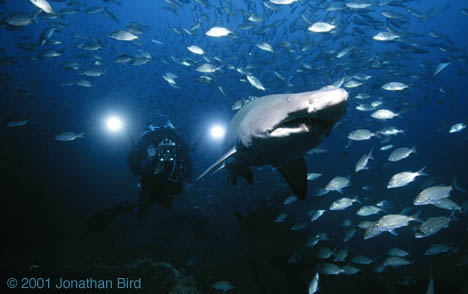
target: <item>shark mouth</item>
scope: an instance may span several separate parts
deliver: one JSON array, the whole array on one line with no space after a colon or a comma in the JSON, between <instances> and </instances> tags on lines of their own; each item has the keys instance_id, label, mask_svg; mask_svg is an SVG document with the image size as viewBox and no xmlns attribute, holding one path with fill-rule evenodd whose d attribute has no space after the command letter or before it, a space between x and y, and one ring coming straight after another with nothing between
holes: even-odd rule
<instances>
[{"instance_id":1,"label":"shark mouth","mask_svg":"<svg viewBox=\"0 0 468 294\"><path fill-rule=\"evenodd\" d=\"M269 134L273 137L283 137L292 134L304 133L317 131L322 130L329 130L333 126L333 122L328 120L316 118L312 118L298 118L287 120L282 122L273 129Z\"/></svg>"}]
</instances>

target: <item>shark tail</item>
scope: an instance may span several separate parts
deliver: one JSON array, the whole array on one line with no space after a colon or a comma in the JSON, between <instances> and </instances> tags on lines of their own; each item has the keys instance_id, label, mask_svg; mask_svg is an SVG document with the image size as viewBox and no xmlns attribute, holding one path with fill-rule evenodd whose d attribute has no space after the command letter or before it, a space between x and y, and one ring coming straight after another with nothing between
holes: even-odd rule
<instances>
[{"instance_id":1,"label":"shark tail","mask_svg":"<svg viewBox=\"0 0 468 294\"><path fill-rule=\"evenodd\" d=\"M212 170L220 165L222 166L216 170L216 172L225 167L224 165L224 161L231 156L236 153L237 150L236 149L234 145L227 153L226 153L214 163L209 167L198 177L197 177L195 181L198 181Z\"/></svg>"}]
</instances>

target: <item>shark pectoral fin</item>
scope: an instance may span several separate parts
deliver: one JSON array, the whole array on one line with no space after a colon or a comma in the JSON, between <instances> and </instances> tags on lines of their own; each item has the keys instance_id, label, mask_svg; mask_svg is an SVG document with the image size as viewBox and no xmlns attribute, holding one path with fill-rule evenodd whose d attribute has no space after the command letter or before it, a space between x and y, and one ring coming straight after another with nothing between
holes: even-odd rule
<instances>
[{"instance_id":1,"label":"shark pectoral fin","mask_svg":"<svg viewBox=\"0 0 468 294\"><path fill-rule=\"evenodd\" d=\"M199 180L208 173L215 168L221 164L228 158L234 154L236 153L236 147L234 146L226 153L213 164L204 171L195 181L197 181ZM217 171L216 172L220 170L220 169L224 167L224 163Z\"/></svg>"},{"instance_id":2,"label":"shark pectoral fin","mask_svg":"<svg viewBox=\"0 0 468 294\"><path fill-rule=\"evenodd\" d=\"M253 184L253 175L251 170L247 165L246 167L242 167L238 169L238 174L246 180L249 184Z\"/></svg>"},{"instance_id":3,"label":"shark pectoral fin","mask_svg":"<svg viewBox=\"0 0 468 294\"><path fill-rule=\"evenodd\" d=\"M301 199L305 199L307 191L307 168L305 160L302 157L298 159L276 167L281 174L286 180L293 192L297 196Z\"/></svg>"},{"instance_id":4,"label":"shark pectoral fin","mask_svg":"<svg viewBox=\"0 0 468 294\"><path fill-rule=\"evenodd\" d=\"M231 168L229 171L229 176L232 184L234 187L237 183L237 179L239 175L240 176L246 180L249 184L253 184L253 175L251 169L247 166L243 167L241 167Z\"/></svg>"},{"instance_id":5,"label":"shark pectoral fin","mask_svg":"<svg viewBox=\"0 0 468 294\"><path fill-rule=\"evenodd\" d=\"M230 176L230 179L233 186L236 186L237 183L237 179L238 175L236 171L232 170L230 172L229 170L229 175L227 176Z\"/></svg>"}]
</instances>

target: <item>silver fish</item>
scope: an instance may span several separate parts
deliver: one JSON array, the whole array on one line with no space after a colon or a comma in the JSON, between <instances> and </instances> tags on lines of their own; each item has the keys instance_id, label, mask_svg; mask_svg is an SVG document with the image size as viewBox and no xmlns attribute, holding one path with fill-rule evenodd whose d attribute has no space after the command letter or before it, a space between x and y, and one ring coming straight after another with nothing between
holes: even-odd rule
<instances>
[{"instance_id":1,"label":"silver fish","mask_svg":"<svg viewBox=\"0 0 468 294\"><path fill-rule=\"evenodd\" d=\"M382 87L384 90L391 91L400 91L405 89L409 87L408 86L400 82L390 82L388 83L383 85Z\"/></svg>"},{"instance_id":2,"label":"silver fish","mask_svg":"<svg viewBox=\"0 0 468 294\"><path fill-rule=\"evenodd\" d=\"M387 185L388 189L392 188L396 188L405 186L414 181L416 177L421 176L427 176L427 174L423 172L425 168L424 166L423 168L418 171L414 172L402 172L394 175L390 180Z\"/></svg>"},{"instance_id":3,"label":"silver fish","mask_svg":"<svg viewBox=\"0 0 468 294\"><path fill-rule=\"evenodd\" d=\"M408 256L408 252L404 250L397 248L390 248L387 253L389 256L398 257L403 257Z\"/></svg>"},{"instance_id":4,"label":"silver fish","mask_svg":"<svg viewBox=\"0 0 468 294\"><path fill-rule=\"evenodd\" d=\"M337 265L329 263L325 263L320 266L320 272L327 275L339 275L340 273L344 273L344 270Z\"/></svg>"},{"instance_id":5,"label":"silver fish","mask_svg":"<svg viewBox=\"0 0 468 294\"><path fill-rule=\"evenodd\" d=\"M26 125L30 120L30 119L26 120L12 121L9 121L5 124L9 127L18 127Z\"/></svg>"},{"instance_id":6,"label":"silver fish","mask_svg":"<svg viewBox=\"0 0 468 294\"><path fill-rule=\"evenodd\" d=\"M326 212L326 210L319 210L315 211L311 217L310 222L314 222L316 220Z\"/></svg>"},{"instance_id":7,"label":"silver fish","mask_svg":"<svg viewBox=\"0 0 468 294\"><path fill-rule=\"evenodd\" d=\"M298 198L295 196L293 195L288 197L284 200L283 204L286 205L296 202Z\"/></svg>"},{"instance_id":8,"label":"silver fish","mask_svg":"<svg viewBox=\"0 0 468 294\"><path fill-rule=\"evenodd\" d=\"M138 36L134 34L131 32L124 30L118 30L113 32L108 36L111 38L121 41L132 41L138 39Z\"/></svg>"},{"instance_id":9,"label":"silver fish","mask_svg":"<svg viewBox=\"0 0 468 294\"><path fill-rule=\"evenodd\" d=\"M373 160L374 159L372 156L373 149L371 149L368 154L363 155L356 164L355 168L355 172L358 172L362 170L366 170L368 169L367 164L369 160Z\"/></svg>"},{"instance_id":10,"label":"silver fish","mask_svg":"<svg viewBox=\"0 0 468 294\"><path fill-rule=\"evenodd\" d=\"M365 129L358 129L352 132L348 135L348 139L357 141L366 140L367 140L375 136L375 134Z\"/></svg>"},{"instance_id":11,"label":"silver fish","mask_svg":"<svg viewBox=\"0 0 468 294\"><path fill-rule=\"evenodd\" d=\"M354 228L350 228L346 233L345 235L344 242L348 242L351 238L353 238L356 232L356 229Z\"/></svg>"},{"instance_id":12,"label":"silver fish","mask_svg":"<svg viewBox=\"0 0 468 294\"><path fill-rule=\"evenodd\" d=\"M329 248L323 247L325 248L320 248L319 252L317 254L317 258L322 259L327 259L331 257L334 253L335 252L331 251Z\"/></svg>"},{"instance_id":13,"label":"silver fish","mask_svg":"<svg viewBox=\"0 0 468 294\"><path fill-rule=\"evenodd\" d=\"M30 0L30 2L34 5L39 8L46 13L51 14L55 14L55 13L52 8L50 4L49 4L47 0Z\"/></svg>"},{"instance_id":14,"label":"silver fish","mask_svg":"<svg viewBox=\"0 0 468 294\"><path fill-rule=\"evenodd\" d=\"M424 255L428 256L441 254L444 253L448 252L450 250L450 246L443 244L433 244L425 251Z\"/></svg>"},{"instance_id":15,"label":"silver fish","mask_svg":"<svg viewBox=\"0 0 468 294\"><path fill-rule=\"evenodd\" d=\"M255 76L251 75L247 75L247 79L252 86L260 90L264 91L266 90L263 85Z\"/></svg>"},{"instance_id":16,"label":"silver fish","mask_svg":"<svg viewBox=\"0 0 468 294\"><path fill-rule=\"evenodd\" d=\"M400 36L391 32L380 32L373 36L373 38L374 40L379 41L392 41L400 38Z\"/></svg>"},{"instance_id":17,"label":"silver fish","mask_svg":"<svg viewBox=\"0 0 468 294\"><path fill-rule=\"evenodd\" d=\"M309 282L308 294L313 294L317 292L319 288L319 272L317 272L314 276L310 283ZM272 1L276 1L278 0L274 0ZM292 0L295 1L297 0Z\"/></svg>"},{"instance_id":18,"label":"silver fish","mask_svg":"<svg viewBox=\"0 0 468 294\"><path fill-rule=\"evenodd\" d=\"M59 141L72 141L78 138L84 138L84 133L80 133L78 134L71 132L63 132L59 134L58 134L55 139Z\"/></svg>"},{"instance_id":19,"label":"silver fish","mask_svg":"<svg viewBox=\"0 0 468 294\"><path fill-rule=\"evenodd\" d=\"M360 202L357 197L353 198L354 199L344 197L334 201L331 205L329 209L330 210L343 210L351 206L355 202L361 203Z\"/></svg>"},{"instance_id":20,"label":"silver fish","mask_svg":"<svg viewBox=\"0 0 468 294\"><path fill-rule=\"evenodd\" d=\"M235 288L235 287L231 282L227 281L218 281L220 282L216 282L212 287L213 289L222 290L223 292L224 293L230 290Z\"/></svg>"},{"instance_id":21,"label":"silver fish","mask_svg":"<svg viewBox=\"0 0 468 294\"><path fill-rule=\"evenodd\" d=\"M390 154L388 158L389 161L395 162L406 158L413 153L417 154L416 153L416 151L415 147L411 148L405 147L401 147L396 149L391 153Z\"/></svg>"},{"instance_id":22,"label":"silver fish","mask_svg":"<svg viewBox=\"0 0 468 294\"><path fill-rule=\"evenodd\" d=\"M335 257L334 262L345 262L346 259L348 255L348 249L344 248L346 249L341 249L336 253Z\"/></svg>"},{"instance_id":23,"label":"silver fish","mask_svg":"<svg viewBox=\"0 0 468 294\"><path fill-rule=\"evenodd\" d=\"M367 257L363 256L356 256L352 258L351 261L357 264L364 265L372 264L373 260Z\"/></svg>"},{"instance_id":24,"label":"silver fish","mask_svg":"<svg viewBox=\"0 0 468 294\"><path fill-rule=\"evenodd\" d=\"M406 226L412 221L422 222L418 217L419 212L413 216L409 216L393 214L383 216L377 221L369 226L366 230L364 235L364 239L368 239L376 236L383 232L387 231L394 235L397 235L395 229Z\"/></svg>"},{"instance_id":25,"label":"silver fish","mask_svg":"<svg viewBox=\"0 0 468 294\"><path fill-rule=\"evenodd\" d=\"M307 173L307 179L308 181L312 181L320 177L323 174L317 173Z\"/></svg>"},{"instance_id":26,"label":"silver fish","mask_svg":"<svg viewBox=\"0 0 468 294\"><path fill-rule=\"evenodd\" d=\"M233 33L231 31L223 27L212 27L205 33L207 36L214 37L223 37Z\"/></svg>"},{"instance_id":27,"label":"silver fish","mask_svg":"<svg viewBox=\"0 0 468 294\"><path fill-rule=\"evenodd\" d=\"M448 227L453 218L453 215L449 217L442 216L438 217L431 217L422 223L418 229L418 232L414 233L416 238L421 238L433 235L439 231L443 229Z\"/></svg>"},{"instance_id":28,"label":"silver fish","mask_svg":"<svg viewBox=\"0 0 468 294\"><path fill-rule=\"evenodd\" d=\"M415 205L423 205L432 204L442 199L450 197L450 193L453 189L452 186L441 185L437 185L425 189L419 193L413 203Z\"/></svg>"},{"instance_id":29,"label":"silver fish","mask_svg":"<svg viewBox=\"0 0 468 294\"><path fill-rule=\"evenodd\" d=\"M312 32L319 33L324 33L329 32L336 28L336 26L334 25L323 22L317 22L312 25L308 27L308 30Z\"/></svg>"},{"instance_id":30,"label":"silver fish","mask_svg":"<svg viewBox=\"0 0 468 294\"><path fill-rule=\"evenodd\" d=\"M275 222L276 223L284 222L287 217L287 213L282 213L280 214L276 217Z\"/></svg>"},{"instance_id":31,"label":"silver fish","mask_svg":"<svg viewBox=\"0 0 468 294\"><path fill-rule=\"evenodd\" d=\"M464 123L459 123L455 124L450 128L449 133L454 133L459 132L464 129L466 128L466 124Z\"/></svg>"},{"instance_id":32,"label":"silver fish","mask_svg":"<svg viewBox=\"0 0 468 294\"><path fill-rule=\"evenodd\" d=\"M360 270L360 269L349 264L346 264L348 265L343 266L343 270L346 275L350 275L357 274Z\"/></svg>"},{"instance_id":33,"label":"silver fish","mask_svg":"<svg viewBox=\"0 0 468 294\"><path fill-rule=\"evenodd\" d=\"M383 120L391 119L400 115L398 114L386 109L379 109L371 114L371 118L372 117L376 119Z\"/></svg>"},{"instance_id":34,"label":"silver fish","mask_svg":"<svg viewBox=\"0 0 468 294\"><path fill-rule=\"evenodd\" d=\"M397 267L407 265L411 263L411 262L401 257L395 257L391 256L393 257L388 257L383 263L384 266L389 267Z\"/></svg>"},{"instance_id":35,"label":"silver fish","mask_svg":"<svg viewBox=\"0 0 468 294\"><path fill-rule=\"evenodd\" d=\"M384 210L376 206L363 206L358 210L356 214L360 216L367 216L376 214Z\"/></svg>"},{"instance_id":36,"label":"silver fish","mask_svg":"<svg viewBox=\"0 0 468 294\"><path fill-rule=\"evenodd\" d=\"M336 191L340 193L342 193L342 190L350 185L350 181L349 176L347 177L343 177L337 176L330 181L325 188L326 193L330 192L331 191Z\"/></svg>"},{"instance_id":37,"label":"silver fish","mask_svg":"<svg viewBox=\"0 0 468 294\"><path fill-rule=\"evenodd\" d=\"M448 66L451 63L447 62L449 63L442 63L438 65L437 66L435 72L434 71L433 76L435 76Z\"/></svg>"}]
</instances>

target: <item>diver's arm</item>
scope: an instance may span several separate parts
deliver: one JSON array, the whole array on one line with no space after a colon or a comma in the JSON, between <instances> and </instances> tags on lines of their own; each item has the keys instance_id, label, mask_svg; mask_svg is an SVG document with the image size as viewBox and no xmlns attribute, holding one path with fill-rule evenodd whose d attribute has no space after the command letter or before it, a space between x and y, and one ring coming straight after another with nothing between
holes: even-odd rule
<instances>
[{"instance_id":1,"label":"diver's arm","mask_svg":"<svg viewBox=\"0 0 468 294\"><path fill-rule=\"evenodd\" d=\"M153 169L152 158L148 156L142 161L138 170L139 173L137 174L141 175L151 173L152 169Z\"/></svg>"},{"instance_id":2,"label":"diver's arm","mask_svg":"<svg viewBox=\"0 0 468 294\"><path fill-rule=\"evenodd\" d=\"M133 147L128 155L127 160L127 164L131 171L136 175L142 176L146 173L151 172L152 166L152 162L150 157L147 152L147 148L151 141L152 132L144 135L138 143L137 145Z\"/></svg>"}]
</instances>

